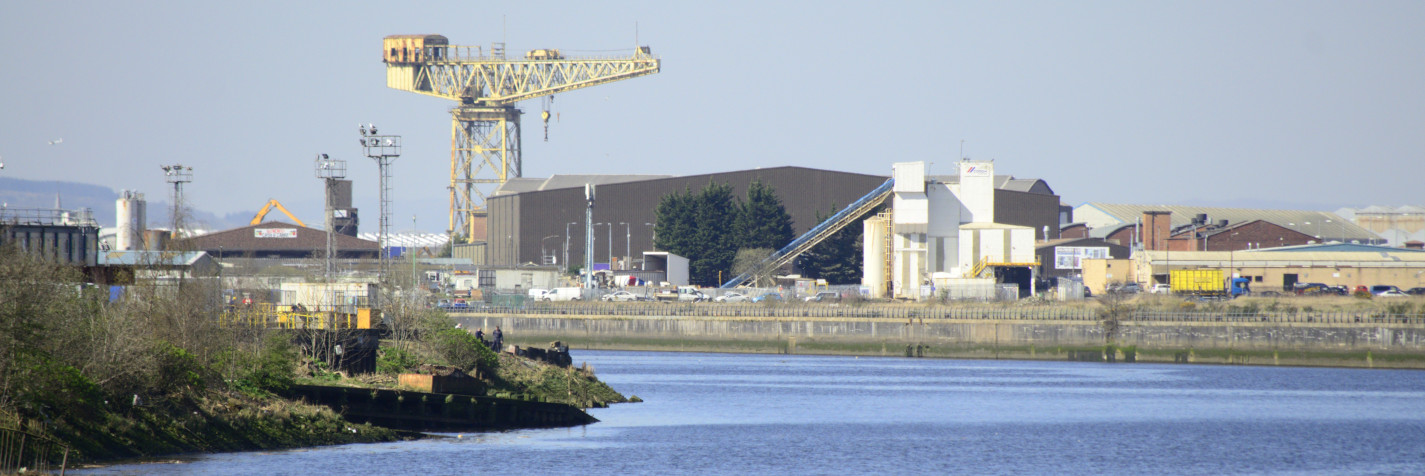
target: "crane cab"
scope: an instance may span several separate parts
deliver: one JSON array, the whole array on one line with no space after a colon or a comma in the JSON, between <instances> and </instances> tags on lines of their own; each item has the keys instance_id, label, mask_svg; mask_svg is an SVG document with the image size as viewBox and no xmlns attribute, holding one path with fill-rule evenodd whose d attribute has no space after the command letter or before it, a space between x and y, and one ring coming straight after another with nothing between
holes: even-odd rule
<instances>
[{"instance_id":1,"label":"crane cab","mask_svg":"<svg viewBox=\"0 0 1425 476\"><path fill-rule=\"evenodd\" d=\"M394 35L386 36L383 40L383 61L388 64L413 63L443 59L445 55L445 47L449 46L449 40L442 35Z\"/></svg>"}]
</instances>

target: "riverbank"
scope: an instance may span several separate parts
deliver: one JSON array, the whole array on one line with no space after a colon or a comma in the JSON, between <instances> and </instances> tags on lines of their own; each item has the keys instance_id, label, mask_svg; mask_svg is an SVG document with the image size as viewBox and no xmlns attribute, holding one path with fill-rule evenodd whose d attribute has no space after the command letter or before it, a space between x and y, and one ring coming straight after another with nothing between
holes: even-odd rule
<instances>
[{"instance_id":1,"label":"riverbank","mask_svg":"<svg viewBox=\"0 0 1425 476\"><path fill-rule=\"evenodd\" d=\"M796 312L781 312L779 316L619 315L544 315L531 312L458 316L468 326L503 327L507 342L517 343L561 340L576 349L932 357L939 358L1191 363L1425 369L1425 322L1418 318L1370 318L1359 321L1352 317L1215 316L1209 313L1160 315L1153 319L1124 312L1122 319L1051 318L1038 318L1039 309L1003 309L995 318L942 318L798 317ZM740 311L752 315L758 308L750 305Z\"/></svg>"}]
</instances>

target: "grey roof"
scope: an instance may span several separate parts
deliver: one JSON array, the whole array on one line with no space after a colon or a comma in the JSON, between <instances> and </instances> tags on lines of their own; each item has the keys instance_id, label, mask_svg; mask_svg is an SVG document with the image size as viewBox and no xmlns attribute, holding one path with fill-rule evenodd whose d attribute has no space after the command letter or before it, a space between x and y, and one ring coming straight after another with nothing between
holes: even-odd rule
<instances>
[{"instance_id":1,"label":"grey roof","mask_svg":"<svg viewBox=\"0 0 1425 476\"><path fill-rule=\"evenodd\" d=\"M1074 212L1075 219L1087 221L1095 230L1110 227L1117 228L1122 225L1135 223L1147 211L1170 211L1172 228L1190 224L1197 214L1206 214L1209 222L1215 223L1221 220L1227 220L1230 226L1240 223L1262 220L1311 236L1319 235L1325 240L1358 241L1367 242L1380 240L1379 236L1334 213L1309 210L1277 210L1165 205L1114 204L1097 202L1092 202L1076 206Z\"/></svg>"},{"instance_id":2,"label":"grey roof","mask_svg":"<svg viewBox=\"0 0 1425 476\"><path fill-rule=\"evenodd\" d=\"M201 251L185 252L155 251L136 250L134 251L107 251L100 254L97 261L100 266L191 266L207 254Z\"/></svg>"},{"instance_id":3,"label":"grey roof","mask_svg":"<svg viewBox=\"0 0 1425 476\"><path fill-rule=\"evenodd\" d=\"M554 175L548 178L517 178L508 180L494 191L494 195L583 187L586 184L602 185L643 181L674 177L670 175L640 175L634 174L612 175L586 174L572 174L570 175Z\"/></svg>"},{"instance_id":4,"label":"grey roof","mask_svg":"<svg viewBox=\"0 0 1425 476\"><path fill-rule=\"evenodd\" d=\"M1054 193L1047 183L1041 179L1018 179L1010 175L994 175L995 188L999 189L1030 193L1053 195ZM927 177L928 179L949 184L958 184L960 180L960 175L935 175Z\"/></svg>"},{"instance_id":5,"label":"grey roof","mask_svg":"<svg viewBox=\"0 0 1425 476\"><path fill-rule=\"evenodd\" d=\"M1326 243L1322 244L1313 244L1259 249L1254 251L1267 252L1375 252L1386 253L1403 252L1416 253L1425 252L1425 250L1420 250L1361 244L1351 243Z\"/></svg>"}]
</instances>

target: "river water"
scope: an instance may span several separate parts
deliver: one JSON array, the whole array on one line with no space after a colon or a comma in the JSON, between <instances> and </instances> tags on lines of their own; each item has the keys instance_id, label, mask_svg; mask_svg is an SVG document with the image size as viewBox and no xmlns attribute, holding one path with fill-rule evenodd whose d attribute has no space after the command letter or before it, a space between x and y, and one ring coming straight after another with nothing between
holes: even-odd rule
<instances>
[{"instance_id":1,"label":"river water","mask_svg":"<svg viewBox=\"0 0 1425 476\"><path fill-rule=\"evenodd\" d=\"M583 427L455 435L412 442L349 445L287 451L203 455L161 463L131 464L88 470L80 474L750 474L1343 474L1425 474L1425 371L1058 362L946 360L733 354L655 353L575 350L574 361L592 364L600 378L626 395L637 395L647 401L591 411L601 422Z\"/></svg>"}]
</instances>

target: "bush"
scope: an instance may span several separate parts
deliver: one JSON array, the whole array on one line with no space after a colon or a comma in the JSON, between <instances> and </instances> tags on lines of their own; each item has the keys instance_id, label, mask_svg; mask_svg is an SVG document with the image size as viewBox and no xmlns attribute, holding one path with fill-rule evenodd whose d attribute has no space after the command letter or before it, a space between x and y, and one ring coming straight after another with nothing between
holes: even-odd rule
<instances>
[{"instance_id":1,"label":"bush","mask_svg":"<svg viewBox=\"0 0 1425 476\"><path fill-rule=\"evenodd\" d=\"M378 352L377 364L376 368L378 373L389 374L397 374L402 373L421 363L417 358L410 353L398 347L381 347Z\"/></svg>"},{"instance_id":2,"label":"bush","mask_svg":"<svg viewBox=\"0 0 1425 476\"><path fill-rule=\"evenodd\" d=\"M262 396L269 393L281 394L286 392L292 385L297 352L296 348L282 336L273 336L268 339L255 357L244 357L244 354L230 353L229 358L233 359L233 367L237 369L231 383L234 389L253 396Z\"/></svg>"},{"instance_id":3,"label":"bush","mask_svg":"<svg viewBox=\"0 0 1425 476\"><path fill-rule=\"evenodd\" d=\"M449 365L468 370L473 369L478 369L483 372L494 371L498 366L498 357L494 352L468 332L460 329L448 328L436 332L432 338L432 347L438 355L444 358Z\"/></svg>"}]
</instances>

